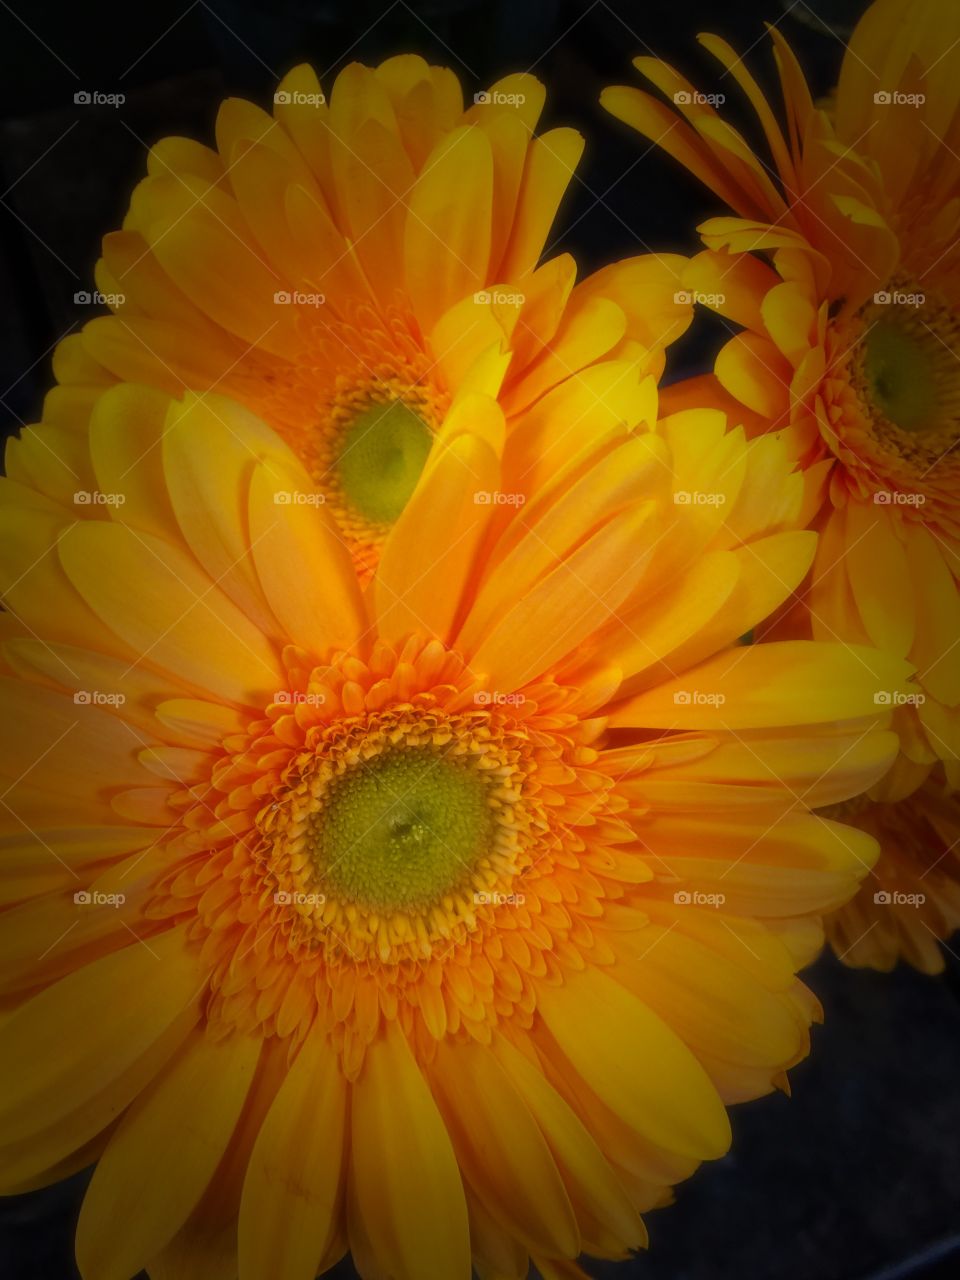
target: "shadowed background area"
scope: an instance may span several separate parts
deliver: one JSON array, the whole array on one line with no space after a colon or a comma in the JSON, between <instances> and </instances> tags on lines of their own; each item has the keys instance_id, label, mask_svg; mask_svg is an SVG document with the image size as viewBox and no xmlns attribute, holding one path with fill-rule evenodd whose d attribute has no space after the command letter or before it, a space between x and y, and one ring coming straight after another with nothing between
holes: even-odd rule
<instances>
[{"instance_id":1,"label":"shadowed background area","mask_svg":"<svg viewBox=\"0 0 960 1280\"><path fill-rule=\"evenodd\" d=\"M693 251L696 224L719 209L689 177L598 108L603 85L636 81L629 59L644 52L665 56L708 92L727 92L729 111L742 101L694 39L699 30L718 31L742 52L765 89L774 82L763 22L777 22L805 66L816 93L828 90L863 0L746 0L721 8L712 0L217 0L25 4L24 0L0 0L3 60L0 97L0 286L8 303L0 313L0 421L8 433L38 418L54 344L94 314L74 296L90 288L101 235L121 222L132 186L145 172L145 148L168 133L211 140L217 105L228 94L246 95L269 109L276 80L297 62L311 61L326 85L351 59L373 62L405 50L454 67L468 96L508 72L530 70L548 85L545 125L572 124L587 136L586 155L562 212L552 252L571 251L585 274L604 262L646 250ZM679 1187L674 1208L647 1216L652 1249L632 1262L594 1267L597 1276L662 1280L938 1280L960 1274L960 1091L957 1086L957 1049L960 1044L960 961L949 955L947 976L937 981L901 968L892 976L852 972L825 958L807 976L826 1009L826 1026L815 1030L813 1058L791 1073L794 1097L772 1097L733 1110L733 1153ZM0 1201L0 1274L6 1280L75 1280L71 1241L85 1178L34 1194ZM704 316L671 356L670 377L706 368L725 332ZM75 105L76 92L124 93L122 108ZM346 1261L329 1274L339 1280L356 1276Z\"/></svg>"}]
</instances>

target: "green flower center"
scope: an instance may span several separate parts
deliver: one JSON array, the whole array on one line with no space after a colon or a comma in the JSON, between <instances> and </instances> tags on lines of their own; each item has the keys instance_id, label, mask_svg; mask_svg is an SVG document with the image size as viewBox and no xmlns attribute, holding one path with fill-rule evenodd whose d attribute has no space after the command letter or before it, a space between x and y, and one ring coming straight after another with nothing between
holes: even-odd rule
<instances>
[{"instance_id":1,"label":"green flower center","mask_svg":"<svg viewBox=\"0 0 960 1280\"><path fill-rule=\"evenodd\" d=\"M347 505L371 524L391 524L399 517L414 491L430 451L433 435L424 420L400 399L386 403L374 404L357 415L344 433L335 462L340 488Z\"/></svg>"},{"instance_id":2,"label":"green flower center","mask_svg":"<svg viewBox=\"0 0 960 1280\"><path fill-rule=\"evenodd\" d=\"M872 402L888 421L905 432L921 431L936 423L938 404L938 361L930 346L932 338L891 320L879 320L868 332L865 339L864 370L868 389Z\"/></svg>"},{"instance_id":3,"label":"green flower center","mask_svg":"<svg viewBox=\"0 0 960 1280\"><path fill-rule=\"evenodd\" d=\"M471 875L479 858L491 851L495 833L494 812L489 803L489 785L465 757L443 754L432 748L409 747L386 751L353 766L328 785L321 810L311 816L308 843L327 894L364 909L382 913L420 910L437 902Z\"/></svg>"}]
</instances>

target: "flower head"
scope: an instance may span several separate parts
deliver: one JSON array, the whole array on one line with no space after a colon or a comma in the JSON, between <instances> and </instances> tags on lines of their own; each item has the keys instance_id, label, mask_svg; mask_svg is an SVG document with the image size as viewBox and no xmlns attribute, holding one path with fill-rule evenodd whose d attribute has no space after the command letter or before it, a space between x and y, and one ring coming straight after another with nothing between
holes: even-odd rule
<instances>
[{"instance_id":1,"label":"flower head","mask_svg":"<svg viewBox=\"0 0 960 1280\"><path fill-rule=\"evenodd\" d=\"M877 839L881 853L871 875L851 901L826 918L827 939L839 957L848 965L890 971L900 958L927 974L939 973L945 968L940 942L945 942L960 924L960 801L944 787L942 778L932 777L906 798L889 804L860 797L827 810L831 817L855 825Z\"/></svg>"},{"instance_id":2,"label":"flower head","mask_svg":"<svg viewBox=\"0 0 960 1280\"><path fill-rule=\"evenodd\" d=\"M741 59L718 37L702 37L755 107L771 156L756 155L710 100L665 64L643 57L635 65L675 103L673 109L634 88L609 88L603 97L609 110L655 140L703 180L736 215L710 219L700 228L708 249L694 260L684 280L691 297L710 306L739 329L716 356L715 374L680 393L727 407L753 431L783 431L808 478L807 512L822 531L807 602L808 624L816 635L870 642L911 658L920 689L896 711L904 755L888 800L903 792L907 772L914 787L942 760L951 786L960 783L960 522L957 503L960 462L960 367L956 352L960 323L960 183L954 122L960 93L953 63L942 54L960 38L960 10L942 0L921 0L906 8L895 0L876 0L852 35L835 94L823 108L815 105L795 59L779 33L772 29L788 127L786 137Z\"/></svg>"},{"instance_id":3,"label":"flower head","mask_svg":"<svg viewBox=\"0 0 960 1280\"><path fill-rule=\"evenodd\" d=\"M632 427L647 418L651 400L647 378L662 370L664 347L688 325L692 309L674 301L683 260L669 255L615 263L579 283L570 254L549 257L551 226L582 152L582 137L569 127L535 133L546 94L532 75L507 76L465 110L457 77L414 56L399 56L371 69L354 63L339 74L326 97L310 67L295 68L279 85L272 116L245 101L229 99L218 113L215 150L183 138L166 138L151 148L147 176L134 191L123 229L106 236L96 282L115 313L92 321L60 345L53 364L60 384L46 401L46 421L67 426L84 421L98 392L118 380L133 380L178 396L186 390L229 394L271 425L293 448L322 492L363 573L371 574L387 533L413 492L441 423L460 392L481 391L498 396L509 422L534 447L545 414L561 414L574 427L595 404ZM39 446L27 441L23 471Z\"/></svg>"},{"instance_id":4,"label":"flower head","mask_svg":"<svg viewBox=\"0 0 960 1280\"><path fill-rule=\"evenodd\" d=\"M617 1258L645 1240L639 1215L730 1140L724 1104L768 1092L805 1053L816 1002L794 975L821 943L818 916L849 898L875 855L871 837L808 812L860 793L887 769L897 742L875 715L874 689L903 687L905 664L868 649L801 641L739 647L734 641L778 604L807 571L814 535L793 530L803 491L779 441L726 432L719 414L684 414L641 436L618 424L594 432L523 507L474 501L498 488L512 445L495 401L471 396L447 422L365 588L309 473L272 431L230 400L121 386L104 393L73 456L86 485L113 500L79 503L5 479L0 506L3 619L5 926L3 985L13 1010L0 1026L0 1109L6 1189L47 1181L99 1158L78 1224L78 1261L87 1280L237 1273L246 1280L310 1278L350 1249L363 1275L467 1280L471 1269L572 1276L578 1253Z\"/></svg>"}]
</instances>

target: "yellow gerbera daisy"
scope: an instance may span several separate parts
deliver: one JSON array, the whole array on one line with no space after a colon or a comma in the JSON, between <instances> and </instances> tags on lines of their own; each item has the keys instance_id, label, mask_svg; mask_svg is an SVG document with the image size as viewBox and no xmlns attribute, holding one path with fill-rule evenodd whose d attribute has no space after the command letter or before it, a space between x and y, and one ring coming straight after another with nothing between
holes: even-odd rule
<instances>
[{"instance_id":1,"label":"yellow gerbera daisy","mask_svg":"<svg viewBox=\"0 0 960 1280\"><path fill-rule=\"evenodd\" d=\"M827 937L837 955L848 965L890 971L901 957L921 971L932 974L941 973L945 965L938 941L945 942L960 925L960 800L946 789L942 779L933 776L907 798L889 805L862 797L831 808L828 816L852 823L877 839L881 853L872 875L850 902L826 918Z\"/></svg>"},{"instance_id":2,"label":"yellow gerbera daisy","mask_svg":"<svg viewBox=\"0 0 960 1280\"><path fill-rule=\"evenodd\" d=\"M0 1025L0 1126L4 1190L23 1189L99 1160L80 1215L77 1252L84 1280L127 1280L143 1266L157 1280L308 1280L350 1249L364 1280L460 1280L525 1276L531 1256L548 1280L577 1278L579 1253L615 1259L645 1241L639 1213L666 1200L670 1185L728 1147L726 1103L768 1092L806 1051L816 1000L794 976L822 941L817 916L848 899L875 855L872 838L806 811L859 794L889 767L897 739L873 716L875 688L902 688L907 666L876 651L802 641L740 647L733 643L805 575L815 535L793 531L802 491L780 441L727 432L718 413L682 414L642 437L617 424L592 433L521 510L474 500L500 486L505 420L493 399L468 396L450 416L365 592L309 473L271 430L231 401L122 385L97 401L80 471L92 499L78 506L6 479L0 488L4 679L2 981L11 1011Z\"/></svg>"},{"instance_id":3,"label":"yellow gerbera daisy","mask_svg":"<svg viewBox=\"0 0 960 1280\"><path fill-rule=\"evenodd\" d=\"M540 264L557 210L583 150L582 136L567 127L534 134L546 95L532 75L507 76L465 110L455 74L403 55L372 69L354 63L338 75L327 102L313 70L302 65L278 87L272 117L249 102L228 99L218 113L215 151L183 138L166 138L150 149L149 176L135 189L123 229L106 237L96 275L99 292L116 314L94 320L60 344L53 366L61 385L48 399L44 418L56 426L83 420L100 389L122 379L175 393L216 390L244 404L278 431L305 463L366 572L373 570L383 537L414 490L437 428L458 392L471 388L498 396L512 428L523 430L534 448L546 413L565 416L573 430L589 406L636 426L650 407L644 377L662 370L664 347L688 325L692 309L674 300L683 260L672 256L636 258L610 266L578 284L569 253ZM10 462L15 474L44 470L43 448L28 437Z\"/></svg>"},{"instance_id":4,"label":"yellow gerbera daisy","mask_svg":"<svg viewBox=\"0 0 960 1280\"><path fill-rule=\"evenodd\" d=\"M948 0L877 0L853 33L835 94L827 106L816 108L791 51L772 29L788 127L785 138L755 81L727 44L713 35L701 38L749 97L769 144L772 168L719 114L709 97L656 59L638 58L636 66L673 101L674 110L633 88L609 88L603 98L610 111L659 143L705 182L738 216L710 219L701 229L709 250L694 260L684 282L693 295L741 328L717 356L713 399L707 378L683 391L703 403L738 403L754 430L783 430L808 474L810 514L818 509L822 533L808 601L814 635L873 642L913 661L921 688L897 713L904 753L884 798L908 794L942 759L951 785L960 785L960 450L960 361L960 167L957 163L960 84L954 55L960 36L960 8Z\"/></svg>"}]
</instances>

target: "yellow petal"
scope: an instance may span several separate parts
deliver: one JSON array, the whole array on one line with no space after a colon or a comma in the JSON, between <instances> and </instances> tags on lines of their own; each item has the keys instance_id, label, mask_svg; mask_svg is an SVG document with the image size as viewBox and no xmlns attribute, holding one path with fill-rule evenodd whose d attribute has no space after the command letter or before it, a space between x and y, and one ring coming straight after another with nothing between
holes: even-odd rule
<instances>
[{"instance_id":1,"label":"yellow petal","mask_svg":"<svg viewBox=\"0 0 960 1280\"><path fill-rule=\"evenodd\" d=\"M681 1034L687 1043L727 1062L768 1068L771 1072L794 1062L804 1049L806 1028L790 1002L768 990L741 967L710 948L671 929L651 924L621 938L629 962L618 969L619 980Z\"/></svg>"},{"instance_id":2,"label":"yellow petal","mask_svg":"<svg viewBox=\"0 0 960 1280\"><path fill-rule=\"evenodd\" d=\"M910 576L915 585L918 619L916 642L910 656L918 668L918 680L931 695L953 709L960 703L960 591L946 561L941 542L922 526L916 525L907 530L907 554Z\"/></svg>"},{"instance_id":3,"label":"yellow petal","mask_svg":"<svg viewBox=\"0 0 960 1280\"><path fill-rule=\"evenodd\" d=\"M504 279L517 280L537 265L561 200L573 176L583 150L584 142L582 136L571 128L553 130L536 138L529 148L518 200L513 230L499 273Z\"/></svg>"},{"instance_id":4,"label":"yellow petal","mask_svg":"<svg viewBox=\"0 0 960 1280\"><path fill-rule=\"evenodd\" d=\"M769 338L745 331L729 340L720 351L715 361L715 372L722 385L748 408L777 423L786 418L789 407L789 394L792 372L791 367Z\"/></svg>"},{"instance_id":5,"label":"yellow petal","mask_svg":"<svg viewBox=\"0 0 960 1280\"><path fill-rule=\"evenodd\" d=\"M576 1115L527 1057L501 1036L494 1039L494 1049L541 1130L553 1154L578 1213L584 1209L632 1249L646 1244L646 1232L624 1189L592 1137Z\"/></svg>"},{"instance_id":6,"label":"yellow petal","mask_svg":"<svg viewBox=\"0 0 960 1280\"><path fill-rule=\"evenodd\" d=\"M162 701L155 708L155 718L181 739L198 745L218 746L227 735L243 732L247 722L238 712L221 704L203 700L174 698Z\"/></svg>"},{"instance_id":7,"label":"yellow petal","mask_svg":"<svg viewBox=\"0 0 960 1280\"><path fill-rule=\"evenodd\" d=\"M33 784L70 796L106 793L117 787L145 782L145 777L136 760L138 750L151 744L130 731L119 718L92 702L79 703L67 694L21 680L0 678L0 706L9 731L0 736L0 774L10 780L29 778ZM44 767L30 778L41 761Z\"/></svg>"},{"instance_id":8,"label":"yellow petal","mask_svg":"<svg viewBox=\"0 0 960 1280\"><path fill-rule=\"evenodd\" d=\"M103 395L91 416L89 446L100 492L123 494L123 505L106 508L112 518L135 525L138 529L161 536L170 530L173 514L164 479L160 443L171 400L167 395L148 387L123 384Z\"/></svg>"},{"instance_id":9,"label":"yellow petal","mask_svg":"<svg viewBox=\"0 0 960 1280\"><path fill-rule=\"evenodd\" d=\"M65 507L75 506L78 494L89 493L97 488L90 460L88 444L84 435L73 430L44 424L22 430L19 437L10 439L6 452L6 474L12 480L39 491Z\"/></svg>"},{"instance_id":10,"label":"yellow petal","mask_svg":"<svg viewBox=\"0 0 960 1280\"><path fill-rule=\"evenodd\" d=\"M182 322L131 314L124 317L100 317L88 323L83 332L85 344L90 352L119 379L128 382L149 385L175 397L181 394L186 386L203 391L219 386L242 359L249 346L207 319L205 327L187 328Z\"/></svg>"},{"instance_id":11,"label":"yellow petal","mask_svg":"<svg viewBox=\"0 0 960 1280\"><path fill-rule=\"evenodd\" d=\"M376 79L386 88L392 102L405 148L411 155L415 167L419 172L439 138L447 131L454 127L463 113L462 93L455 74L447 68L432 67L419 55L401 54L388 59L375 68Z\"/></svg>"},{"instance_id":12,"label":"yellow petal","mask_svg":"<svg viewBox=\"0 0 960 1280\"><path fill-rule=\"evenodd\" d=\"M250 234L236 201L219 187L206 186L200 178L153 178L139 186L130 209L136 212L135 229L140 230L169 276L212 320L246 344L253 344L281 356L287 355L297 339L293 317L287 314L291 309L275 306L274 294L288 283L270 264Z\"/></svg>"},{"instance_id":13,"label":"yellow petal","mask_svg":"<svg viewBox=\"0 0 960 1280\"><path fill-rule=\"evenodd\" d=\"M398 1025L390 1022L384 1038L369 1046L361 1076L353 1087L351 1136L353 1173L358 1212L385 1273L397 1280L469 1280L472 1270L465 1198L451 1142L435 1103Z\"/></svg>"},{"instance_id":14,"label":"yellow petal","mask_svg":"<svg viewBox=\"0 0 960 1280\"><path fill-rule=\"evenodd\" d=\"M732 815L684 814L678 812L643 823L643 841L661 868L677 880L664 882L660 890L666 922L686 929L694 926L699 915L708 921L718 916L717 905L676 904L673 893L683 889L722 896L722 922L730 924L729 916L773 918L792 917L834 909L848 899L877 859L877 842L864 831L806 814L786 814L762 823L761 829ZM742 939L733 939L737 960L749 963L742 942L754 953L763 952L757 941L743 933L743 922L736 923ZM646 901L650 912L656 915L653 888L648 888Z\"/></svg>"},{"instance_id":15,"label":"yellow petal","mask_svg":"<svg viewBox=\"0 0 960 1280\"><path fill-rule=\"evenodd\" d=\"M277 1094L255 1142L243 1186L239 1232L239 1280L271 1280L279 1274L287 1280L314 1280L322 1257L338 1227L347 1099L346 1083L336 1054L324 1030L316 1028L304 1043Z\"/></svg>"},{"instance_id":16,"label":"yellow petal","mask_svg":"<svg viewBox=\"0 0 960 1280\"><path fill-rule=\"evenodd\" d=\"M262 592L250 548L248 525L248 490L255 465L266 459L294 460L280 441L261 421L224 397L211 395L197 396L187 393L182 402L171 405L162 442L163 467L172 507L186 542L211 578L264 633L275 634L276 624Z\"/></svg>"},{"instance_id":17,"label":"yellow petal","mask_svg":"<svg viewBox=\"0 0 960 1280\"><path fill-rule=\"evenodd\" d=\"M204 575L186 553L157 538L112 524L89 523L66 530L59 543L60 560L69 578L91 608L131 648L134 661L146 659L199 688L237 702L261 701L265 695L284 687L274 649L242 612Z\"/></svg>"},{"instance_id":18,"label":"yellow petal","mask_svg":"<svg viewBox=\"0 0 960 1280\"><path fill-rule=\"evenodd\" d=\"M647 498L658 478L659 453L655 439L649 435L628 438L621 446L592 459L593 464L570 484L571 477L555 477L556 485L530 493L530 501L523 504L523 520L514 520L499 538L485 567L485 581L475 593L468 620L461 633L461 643L470 648L489 630L499 616L581 543L585 529L596 528L629 505L637 505Z\"/></svg>"},{"instance_id":19,"label":"yellow petal","mask_svg":"<svg viewBox=\"0 0 960 1280\"><path fill-rule=\"evenodd\" d=\"M95 1083L74 1100L72 1109L62 1114L55 1114L50 1122L17 1142L0 1146L0 1188L3 1194L15 1194L33 1187L49 1185L72 1172L89 1167L102 1153L123 1111L152 1081L181 1046L200 1016L199 1005L186 1006L131 1064L118 1071L99 1062Z\"/></svg>"},{"instance_id":20,"label":"yellow petal","mask_svg":"<svg viewBox=\"0 0 960 1280\"><path fill-rule=\"evenodd\" d=\"M461 608L473 564L492 515L491 499L498 489L500 470L497 456L483 439L464 434L452 441L426 472L385 544L374 584L379 633L385 638L398 640L414 631L447 640ZM491 401L489 410L498 415L500 411Z\"/></svg>"},{"instance_id":21,"label":"yellow petal","mask_svg":"<svg viewBox=\"0 0 960 1280\"><path fill-rule=\"evenodd\" d=\"M738 210L752 209L749 198L737 181L725 168L710 146L666 104L632 86L617 86L606 87L601 94L601 105L615 117L632 127L680 163L717 195L723 204ZM645 59L644 66L652 64L654 59Z\"/></svg>"},{"instance_id":22,"label":"yellow petal","mask_svg":"<svg viewBox=\"0 0 960 1280\"><path fill-rule=\"evenodd\" d=\"M180 1230L160 1253L148 1262L146 1269L150 1280L237 1280L236 1222L230 1219L225 1225L204 1221L200 1212Z\"/></svg>"},{"instance_id":23,"label":"yellow petal","mask_svg":"<svg viewBox=\"0 0 960 1280\"><path fill-rule=\"evenodd\" d=\"M891 655L859 646L801 641L782 641L736 647L628 701L611 719L611 724L669 728L717 728L740 729L821 723L877 714L884 708L877 695L905 689L911 667Z\"/></svg>"},{"instance_id":24,"label":"yellow petal","mask_svg":"<svg viewBox=\"0 0 960 1280\"><path fill-rule=\"evenodd\" d=\"M123 305L123 320L132 315L145 315L169 321L191 330L208 341L215 338L217 328L174 283L160 265L143 236L132 230L121 230L104 236L102 265L117 283L113 290L101 288L101 292L122 292L126 299ZM212 156L206 149L193 144L200 151ZM179 140L166 139L170 144ZM87 361L92 359L87 349ZM170 171L161 168L161 173Z\"/></svg>"},{"instance_id":25,"label":"yellow petal","mask_svg":"<svg viewBox=\"0 0 960 1280\"><path fill-rule=\"evenodd\" d=\"M488 277L490 249L493 167L491 148L485 132L476 127L464 126L450 132L435 147L410 194L404 233L404 270L408 281L412 282L411 299L421 327L427 332L441 315L459 299L483 289Z\"/></svg>"},{"instance_id":26,"label":"yellow petal","mask_svg":"<svg viewBox=\"0 0 960 1280\"><path fill-rule=\"evenodd\" d=\"M4 648L8 660L15 671L29 680L39 677L44 683L51 682L73 696L76 716L86 716L86 710L91 708L94 716L104 711L135 727L139 734L139 745L145 745L159 738L180 743L180 736L158 725L155 710L157 703L178 691L175 681L146 668L131 667L129 660L114 658L101 653L30 638L8 641Z\"/></svg>"},{"instance_id":27,"label":"yellow petal","mask_svg":"<svg viewBox=\"0 0 960 1280\"><path fill-rule=\"evenodd\" d=\"M642 377L636 362L625 360L606 360L588 366L551 389L513 423L504 463L508 475L517 477L517 487L533 494L549 483L555 475L586 448L613 433L625 434L624 429L655 421L657 401L654 379Z\"/></svg>"},{"instance_id":28,"label":"yellow petal","mask_svg":"<svg viewBox=\"0 0 960 1280\"><path fill-rule=\"evenodd\" d=\"M675 254L648 253L609 264L591 273L578 284L574 293L575 299L602 296L617 304L625 314L627 321L626 335L650 351L663 348L680 337L692 321L693 315L690 304L677 295L683 290L683 274L688 264L687 259Z\"/></svg>"},{"instance_id":29,"label":"yellow petal","mask_svg":"<svg viewBox=\"0 0 960 1280\"><path fill-rule=\"evenodd\" d=\"M220 158L215 151L191 139L183 137L167 137L154 144L148 154L147 168L150 175L160 175L172 172L197 176L212 184L223 178L224 168Z\"/></svg>"},{"instance_id":30,"label":"yellow petal","mask_svg":"<svg viewBox=\"0 0 960 1280\"><path fill-rule=\"evenodd\" d=\"M915 595L917 588L917 575L885 506L851 500L846 507L846 556L833 572L846 572L866 631L873 643L902 658L910 653L915 627Z\"/></svg>"},{"instance_id":31,"label":"yellow petal","mask_svg":"<svg viewBox=\"0 0 960 1280\"><path fill-rule=\"evenodd\" d=\"M337 77L330 100L331 139L330 144L337 199L346 231L355 244L366 277L383 296L391 296L393 289L402 286L403 232L406 209L405 203L416 177L400 136L391 102L373 72L353 62Z\"/></svg>"},{"instance_id":32,"label":"yellow petal","mask_svg":"<svg viewBox=\"0 0 960 1280\"><path fill-rule=\"evenodd\" d=\"M517 382L513 383L505 400L505 409L510 415L518 413L556 386L613 350L626 332L627 318L622 308L607 298L596 296L579 297L576 290L565 310L561 325L548 346Z\"/></svg>"},{"instance_id":33,"label":"yellow petal","mask_svg":"<svg viewBox=\"0 0 960 1280\"><path fill-rule=\"evenodd\" d=\"M131 940L131 945L88 964L26 1002L0 1025L0 1115L5 1141L13 1142L60 1120L95 1096L109 1081L119 1079L199 995L201 984L194 957L185 949L183 931L179 929L151 938L149 948ZM62 1052L65 1042L73 1046L69 1057ZM99 1011L95 1019L89 1015L94 1007Z\"/></svg>"},{"instance_id":34,"label":"yellow petal","mask_svg":"<svg viewBox=\"0 0 960 1280\"><path fill-rule=\"evenodd\" d=\"M31 833L25 830L0 836L0 874L2 878L0 900L5 905L26 899L53 889L81 885L80 874L89 874L88 868L101 862L121 857L150 843L149 834L140 827L118 826L80 826L70 829L47 829Z\"/></svg>"},{"instance_id":35,"label":"yellow petal","mask_svg":"<svg viewBox=\"0 0 960 1280\"><path fill-rule=\"evenodd\" d=\"M107 370L91 357L83 340L82 333L72 333L59 342L54 351L52 362L54 376L59 383L66 384L94 385L102 389L113 384L113 379ZM44 421L50 420L44 415Z\"/></svg>"},{"instance_id":36,"label":"yellow petal","mask_svg":"<svg viewBox=\"0 0 960 1280\"><path fill-rule=\"evenodd\" d=\"M351 645L365 630L365 615L356 574L348 553L328 516L319 504L291 500L291 495L320 497L301 468L283 467L275 460L256 466L250 485L249 511L250 537L254 561L266 599L289 639L318 653L333 645Z\"/></svg>"},{"instance_id":37,"label":"yellow petal","mask_svg":"<svg viewBox=\"0 0 960 1280\"><path fill-rule=\"evenodd\" d=\"M73 588L59 561L56 542L73 517L60 507L4 477L0 481L0 585L4 608L20 621L31 634L40 635L48 642L62 642L69 645L89 646L114 655L127 653L125 646L100 620Z\"/></svg>"},{"instance_id":38,"label":"yellow petal","mask_svg":"<svg viewBox=\"0 0 960 1280\"><path fill-rule=\"evenodd\" d=\"M652 1010L598 968L569 974L560 986L544 986L538 994L538 1009L566 1058L590 1089L630 1128L665 1150L696 1159L716 1158L726 1153L731 1136L726 1113L705 1073L685 1045ZM589 1038L582 1033L585 1026L593 1028Z\"/></svg>"},{"instance_id":39,"label":"yellow petal","mask_svg":"<svg viewBox=\"0 0 960 1280\"><path fill-rule=\"evenodd\" d=\"M675 672L688 669L735 642L753 628L765 622L793 591L797 590L805 577L816 548L816 536L812 531L802 530L775 534L745 545L729 553L738 563L738 573L732 592L710 622L667 656L659 678L665 678Z\"/></svg>"},{"instance_id":40,"label":"yellow petal","mask_svg":"<svg viewBox=\"0 0 960 1280\"><path fill-rule=\"evenodd\" d=\"M764 322L779 351L795 366L799 365L805 354L816 341L817 314L815 308L802 290L790 283L782 283L771 289L763 299L762 308Z\"/></svg>"},{"instance_id":41,"label":"yellow petal","mask_svg":"<svg viewBox=\"0 0 960 1280\"><path fill-rule=\"evenodd\" d=\"M260 1040L237 1035L225 1040L215 1040L201 1028L148 1090L128 1110L102 1156L84 1198L77 1229L77 1261L84 1280L127 1280L157 1255L187 1219L211 1179L233 1133L250 1086L261 1049Z\"/></svg>"},{"instance_id":42,"label":"yellow petal","mask_svg":"<svg viewBox=\"0 0 960 1280\"><path fill-rule=\"evenodd\" d=\"M487 1047L469 1041L458 1045L440 1042L430 1072L449 1123L457 1136L457 1150L466 1178L495 1219L520 1238L527 1247L562 1256L576 1256L581 1249L575 1215L548 1145L506 1070Z\"/></svg>"},{"instance_id":43,"label":"yellow petal","mask_svg":"<svg viewBox=\"0 0 960 1280\"><path fill-rule=\"evenodd\" d=\"M635 554L640 532L650 517L648 503L635 510L629 509L611 518L570 555L560 562L502 616L474 650L469 664L476 673L487 676L491 688L506 691L515 689L541 672L548 670L620 609L644 571L645 560Z\"/></svg>"},{"instance_id":44,"label":"yellow petal","mask_svg":"<svg viewBox=\"0 0 960 1280\"><path fill-rule=\"evenodd\" d=\"M639 606L614 623L600 642L603 660L616 662L626 677L634 676L666 660L669 654L703 632L714 620L735 589L741 569L733 553L721 551L706 554L661 591L654 593Z\"/></svg>"}]
</instances>

